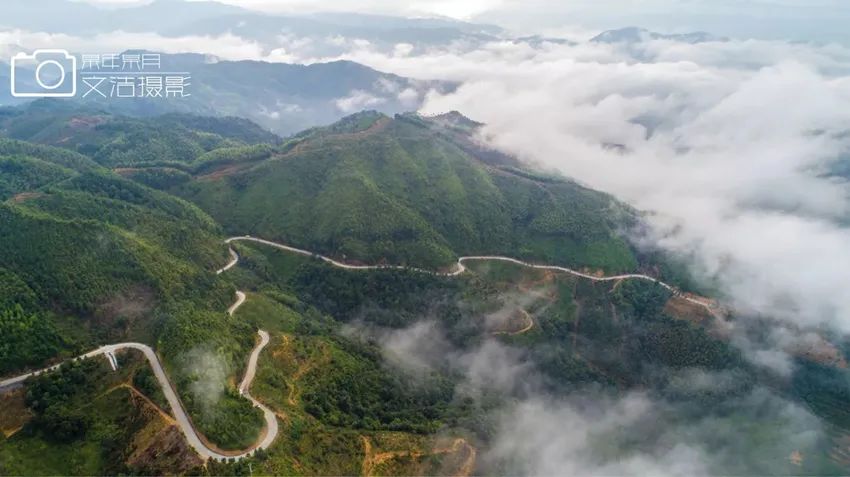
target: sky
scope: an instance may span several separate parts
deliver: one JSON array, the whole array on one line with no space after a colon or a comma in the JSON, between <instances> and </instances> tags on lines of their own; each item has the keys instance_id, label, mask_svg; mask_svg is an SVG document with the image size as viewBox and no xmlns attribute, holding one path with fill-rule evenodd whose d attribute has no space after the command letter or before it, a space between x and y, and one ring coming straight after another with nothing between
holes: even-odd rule
<instances>
[{"instance_id":1,"label":"sky","mask_svg":"<svg viewBox=\"0 0 850 477\"><path fill-rule=\"evenodd\" d=\"M530 32L556 31L564 26L606 29L637 25L657 30L672 32L702 30L738 38L789 39L807 41L850 43L850 5L844 0L416 0L407 1L379 0L224 0L221 2L258 10L286 14L325 11L346 11L411 16L443 16L463 20L497 24L517 31ZM90 3L105 5L138 4L139 0L86 0Z\"/></svg>"}]
</instances>

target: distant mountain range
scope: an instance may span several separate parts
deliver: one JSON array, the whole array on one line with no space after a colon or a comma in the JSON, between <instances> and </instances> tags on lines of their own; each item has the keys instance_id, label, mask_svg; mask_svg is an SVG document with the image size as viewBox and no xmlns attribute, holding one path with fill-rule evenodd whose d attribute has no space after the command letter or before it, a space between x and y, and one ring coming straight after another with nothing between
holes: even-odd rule
<instances>
[{"instance_id":1,"label":"distant mountain range","mask_svg":"<svg viewBox=\"0 0 850 477\"><path fill-rule=\"evenodd\" d=\"M192 35L213 36L231 34L258 44L264 56L279 48L297 52L298 57L333 57L349 50L356 44L384 51L391 50L401 43L414 44L417 49L436 47L474 48L484 42L510 39L507 33L498 27L437 18L401 18L373 15L328 13L296 16L272 15L210 1L158 0L146 5L108 9L70 0L46 0L37 4L24 0L10 0L4 3L0 27L82 36L89 36L111 32L152 32L169 37ZM148 116L171 112L218 116L236 116L249 119L279 135L285 136L310 127L328 125L349 114L368 109L391 115L419 109L426 93L432 88L445 93L457 86L446 82L422 82L382 72L353 62L338 61L305 65L254 61L227 61L203 53L162 54L162 71L186 72L191 77L186 98L151 99L105 98L93 94L81 99L87 88L79 80L77 100L115 113L138 116ZM663 34L633 27L603 32L590 42L633 45L646 40L666 40L693 43L725 40L707 33ZM0 62L0 106L22 104L23 100L11 96L9 90L9 64ZM510 40L535 47L548 43L570 44L569 40L527 35ZM27 50L24 45L7 45L7 51ZM646 57L643 52L632 49L636 58Z\"/></svg>"},{"instance_id":2,"label":"distant mountain range","mask_svg":"<svg viewBox=\"0 0 850 477\"><path fill-rule=\"evenodd\" d=\"M693 32L678 34L663 34L636 27L629 27L620 29L606 31L594 37L590 41L596 43L637 43L649 40L666 40L694 44L719 41L728 41L727 38L719 37L706 32Z\"/></svg>"},{"instance_id":3,"label":"distant mountain range","mask_svg":"<svg viewBox=\"0 0 850 477\"><path fill-rule=\"evenodd\" d=\"M104 98L92 92L86 99L82 97L88 88L78 79L77 102L122 114L145 116L173 112L220 116L237 116L247 118L280 135L287 135L309 127L329 124L349 114L365 109L372 109L391 114L418 109L426 92L431 89L447 91L454 87L450 83L416 81L391 74L383 73L357 63L344 61L306 65L252 61L223 61L209 55L191 54L162 55L160 71L187 73L189 85L185 89L187 97L153 98ZM11 97L9 89L8 65L0 63L0 106L23 103L21 99ZM99 89L109 96L111 90L106 86Z\"/></svg>"},{"instance_id":4,"label":"distant mountain range","mask_svg":"<svg viewBox=\"0 0 850 477\"><path fill-rule=\"evenodd\" d=\"M339 39L355 39L368 41L375 47L391 47L400 42L414 43L423 46L445 45L457 41L494 39L503 35L503 30L497 26L473 24L450 19L418 18L411 19L376 15L330 13L303 15L272 15L211 1L158 0L146 5L116 9L104 9L81 2L65 0L46 0L35 3L25 0L9 0L4 2L0 28L11 28L86 36L109 31L140 32L154 32L164 36L219 35L230 33L266 45L278 44L281 37L291 36L300 38L299 47L305 54L323 56L338 54L345 50Z\"/></svg>"}]
</instances>

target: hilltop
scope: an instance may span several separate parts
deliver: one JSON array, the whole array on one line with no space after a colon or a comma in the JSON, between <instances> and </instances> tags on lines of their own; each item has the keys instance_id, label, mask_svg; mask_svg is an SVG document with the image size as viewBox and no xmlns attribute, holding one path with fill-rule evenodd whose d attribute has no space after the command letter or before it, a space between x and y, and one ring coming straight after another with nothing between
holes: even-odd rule
<instances>
[{"instance_id":1,"label":"hilltop","mask_svg":"<svg viewBox=\"0 0 850 477\"><path fill-rule=\"evenodd\" d=\"M331 126L309 130L288 140L267 159L231 163L170 190L200 206L232 233L247 233L279 240L338 257L373 263L396 263L438 268L451 264L457 255L513 252L521 257L607 270L632 270L637 262L625 239L618 232L634 219L629 210L612 198L562 178L555 178L522 169L514 159L481 146L473 137L477 124L454 115L426 118L411 114L391 116L368 112L350 116Z\"/></svg>"}]
</instances>

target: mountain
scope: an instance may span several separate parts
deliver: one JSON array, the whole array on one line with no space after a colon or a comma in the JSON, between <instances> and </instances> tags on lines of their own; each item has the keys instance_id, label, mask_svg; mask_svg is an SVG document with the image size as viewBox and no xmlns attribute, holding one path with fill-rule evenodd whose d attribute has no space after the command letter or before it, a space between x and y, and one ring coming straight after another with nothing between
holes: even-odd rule
<instances>
[{"instance_id":1,"label":"mountain","mask_svg":"<svg viewBox=\"0 0 850 477\"><path fill-rule=\"evenodd\" d=\"M223 61L208 55L180 54L176 55L161 55L161 71L185 72L189 78L185 97L153 98L105 98L95 95L77 99L84 105L93 105L116 113L140 116L148 116L171 112L223 116L237 116L247 118L280 135L288 135L309 127L329 124L352 112L367 108L377 109L388 114L418 109L426 91L433 89L447 91L453 88L451 84L436 82L421 82L383 73L353 62L343 61L305 65L251 61Z\"/></svg>"},{"instance_id":2,"label":"mountain","mask_svg":"<svg viewBox=\"0 0 850 477\"><path fill-rule=\"evenodd\" d=\"M520 169L515 161L484 152L469 139L474 123L449 117L429 119L413 115L386 116L372 112L350 116L329 127L310 130L285 143L278 152L267 159L226 165L184 184L173 192L201 206L233 234L254 234L339 257L371 263L401 263L429 267L449 266L459 254L512 254L527 258L618 271L632 270L636 265L634 256L617 230L628 222L629 211L613 199L563 179L541 176Z\"/></svg>"},{"instance_id":3,"label":"mountain","mask_svg":"<svg viewBox=\"0 0 850 477\"><path fill-rule=\"evenodd\" d=\"M343 53L347 47L339 42L368 41L375 48L390 50L398 43L410 43L424 46L446 46L452 43L479 42L498 38L504 34L501 28L491 25L481 25L440 18L407 18L351 13L328 13L281 15L270 14L209 1L157 0L146 4L119 8L100 8L86 3L67 0L46 0L37 6L25 0L10 0L4 4L4 14L0 26L30 30L84 36L90 36L114 31L135 32L155 32L165 36L176 37L189 35L210 36L233 34L259 43L269 50L279 47L281 38L298 38L303 56L330 57Z\"/></svg>"},{"instance_id":4,"label":"mountain","mask_svg":"<svg viewBox=\"0 0 850 477\"><path fill-rule=\"evenodd\" d=\"M517 426L501 424L513 411L547 402L586 416L616 416L616 424L580 444L585 452L618 462L638 452L708 442L725 457L712 463L712 474L847 474L846 443L849 439L847 343L832 336L811 348L815 330L800 330L802 348L788 354L794 365L787 376L772 375L748 360L733 334L739 326L750 340L770 339L769 333L702 297L682 295L648 279L607 279L486 259L465 261L466 272L452 277L401 269L352 270L251 240L229 242L240 260L226 273L215 273L230 259L224 237L249 233L356 263L410 264L444 270L461 254L499 254L609 273L637 269L664 279L664 257L647 257L622 236L641 216L610 197L558 176L534 170L476 140L480 124L455 111L431 117L363 112L282 140L245 119L183 115L130 118L73 102L39 101L26 107L0 109L0 133L19 139L0 139L0 368L4 378L112 343L134 341L153 348L194 427L210 447L239 451L266 435L259 412L238 388L252 349L260 350L250 394L271 411L281 430L271 445L237 462L204 462L183 436L159 382L143 356L133 349L77 361L25 381L22 389L0 389L0 475L210 474L315 475L452 475L533 473L521 454L500 452L516 438ZM226 313L237 289L247 297L233 314ZM638 416L624 420L620 407L638 405ZM257 330L264 330L267 342L255 349ZM542 416L559 423L566 411ZM789 408L795 418L788 436Z\"/></svg>"},{"instance_id":5,"label":"mountain","mask_svg":"<svg viewBox=\"0 0 850 477\"><path fill-rule=\"evenodd\" d=\"M4 15L0 22L0 26L30 30L77 35L89 35L117 30L130 31L157 31L175 27L185 23L188 17L196 20L219 16L246 12L246 10L216 2L203 1L197 2L185 2L177 0L159 0L139 6L131 6L127 8L102 8L88 3L63 0L44 0L37 5L23 0L10 0L5 4Z\"/></svg>"},{"instance_id":6,"label":"mountain","mask_svg":"<svg viewBox=\"0 0 850 477\"><path fill-rule=\"evenodd\" d=\"M506 34L501 28L490 25L473 24L449 19L429 18L407 18L351 13L324 13L294 16L266 15L248 12L195 21L167 32L173 35L185 35L187 31L211 35L231 33L271 46L282 33L285 38L297 39L301 56L329 57L345 53L355 40L369 42L370 47L384 51L391 51L399 43L414 44L421 48L447 46L454 44L477 44L502 38Z\"/></svg>"},{"instance_id":7,"label":"mountain","mask_svg":"<svg viewBox=\"0 0 850 477\"><path fill-rule=\"evenodd\" d=\"M680 34L663 34L636 27L628 27L620 29L606 31L592 38L590 42L615 44L618 43L638 43L649 40L666 40L694 44L709 42L718 42L728 41L728 39L722 37L718 37L706 32L695 32Z\"/></svg>"},{"instance_id":8,"label":"mountain","mask_svg":"<svg viewBox=\"0 0 850 477\"><path fill-rule=\"evenodd\" d=\"M280 142L279 137L248 120L234 117L206 117L186 114L172 113L153 118L116 116L94 105L84 106L71 102L56 100L39 100L19 108L0 108L0 136L60 147L87 154L104 166L130 166L148 162L163 164L171 162L189 163L203 153L218 148Z\"/></svg>"},{"instance_id":9,"label":"mountain","mask_svg":"<svg viewBox=\"0 0 850 477\"><path fill-rule=\"evenodd\" d=\"M182 400L200 430L224 447L240 447L245 439L253 440L262 424L257 411L234 391L209 405L190 390L202 377L185 365L186 352L207 353L222 371L235 371L252 346L253 332L244 324L228 320L224 311L234 293L230 285L217 279L214 272L228 256L221 244L221 227L201 210L181 199L121 177L96 162L109 163L117 157L139 157L145 154L185 150L186 143L162 144L179 140L177 135L168 136L160 129L136 130L137 122L106 122L106 128L96 131L95 138L109 137L104 146L118 152L93 159L75 152L18 140L0 139L0 252L5 256L0 271L0 376L77 355L105 343L136 341L156 344L172 379L179 384ZM180 131L219 144L234 144L205 131L220 126L221 119L184 118ZM225 374L211 384L224 392L227 386ZM62 413L54 417L62 422L69 417ZM88 138L89 124L80 128ZM44 134L39 137L55 140L56 136Z\"/></svg>"},{"instance_id":10,"label":"mountain","mask_svg":"<svg viewBox=\"0 0 850 477\"><path fill-rule=\"evenodd\" d=\"M414 110L421 105L425 94L431 90L449 92L456 86L450 82L419 81L381 72L350 61L338 61L308 65L254 61L225 61L211 55L191 54L159 54L161 63L156 71L185 73L186 80L185 95L153 98L113 98L109 86L102 86L98 89L103 95L88 91L83 80L92 72L80 70L77 75L78 93L75 100L82 104L124 115L149 116L172 112L211 116L236 116L249 119L280 135L288 135L313 126L327 125L349 114L367 108L390 114ZM12 98L8 85L0 88L0 106L22 104L29 99ZM0 63L0 86L9 84L8 67ZM129 50L123 53L150 53L143 50Z\"/></svg>"},{"instance_id":11,"label":"mountain","mask_svg":"<svg viewBox=\"0 0 850 477\"><path fill-rule=\"evenodd\" d=\"M10 69L10 65L1 60L0 61L0 106L5 105L16 105L25 103L27 100L23 98L17 98L12 96L10 86L11 82ZM27 82L25 78L20 81L25 84L29 83L30 84L34 82L32 81Z\"/></svg>"},{"instance_id":12,"label":"mountain","mask_svg":"<svg viewBox=\"0 0 850 477\"><path fill-rule=\"evenodd\" d=\"M10 81L10 77L8 73L9 69L9 65L0 62L0 105L13 104L14 99L9 88Z\"/></svg>"}]
</instances>

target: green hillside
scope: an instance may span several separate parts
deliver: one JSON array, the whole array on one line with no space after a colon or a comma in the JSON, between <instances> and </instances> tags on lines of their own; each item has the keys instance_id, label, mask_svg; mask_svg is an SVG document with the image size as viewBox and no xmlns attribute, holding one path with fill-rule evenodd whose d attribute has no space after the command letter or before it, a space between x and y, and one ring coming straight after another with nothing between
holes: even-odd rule
<instances>
[{"instance_id":1,"label":"green hillside","mask_svg":"<svg viewBox=\"0 0 850 477\"><path fill-rule=\"evenodd\" d=\"M253 442L261 424L258 412L228 384L253 345L254 330L227 318L225 311L233 299L233 287L213 273L228 259L220 227L203 211L179 198L131 181L99 167L82 156L59 149L6 140L0 143L0 165L3 171L0 189L0 253L4 258L0 267L0 289L5 293L0 301L0 376L43 365L50 360L78 354L101 344L124 341L142 341L157 347L199 429L222 447L241 448ZM222 373L211 377L197 374L185 361L198 354L217 365ZM201 402L191 390L202 385L220 389L223 396L212 405Z\"/></svg>"},{"instance_id":2,"label":"green hillside","mask_svg":"<svg viewBox=\"0 0 850 477\"><path fill-rule=\"evenodd\" d=\"M139 340L154 347L197 430L220 449L244 449L258 440L264 420L236 388L261 328L271 339L260 355L252 395L276 413L281 432L270 448L237 463L201 463L171 422L163 395L146 363L136 352L119 352L116 372L101 358L71 363L0 396L0 475L196 474L221 475L437 475L522 474L517 462L487 453L498 445L499 418L515 404L539 398L555 403L572 398L577 390L604 403L639 394L662 404L641 419L595 435L586 446L603 463L680 441L685 445L705 444L707 452L729 455L712 473L737 475L846 473L847 370L800 360L788 380L764 375L728 335L719 332L712 312L647 281L602 282L501 262L469 261L467 274L449 277L395 269L350 272L315 259L250 242L234 242L241 261L224 275L214 274L229 258L223 237L243 233L277 240L355 262L409 264L432 268L449 267L460 254L500 254L609 272L636 269L638 256L621 235L639 219L634 212L611 198L560 177L526 169L513 158L476 144L473 136L479 125L456 113L430 118L360 113L327 127L307 130L281 143L242 120L173 116L141 120L43 103L0 114L4 135L42 143L0 138L0 376L10 376L111 343ZM811 439L784 439L786 403L806 404L812 412L799 430ZM640 255L641 265L683 284L688 275L659 253ZM248 299L232 317L225 312L238 288ZM711 431L710 440L691 434L693 424ZM690 382L693 376L711 376L711 385ZM794 451L806 456L801 464L788 458Z\"/></svg>"},{"instance_id":3,"label":"green hillside","mask_svg":"<svg viewBox=\"0 0 850 477\"><path fill-rule=\"evenodd\" d=\"M105 167L132 167L156 165L187 166L203 154L213 149L279 142L278 137L247 120L238 118L211 118L182 114L170 114L152 118L132 118L112 115L96 108L76 106L54 101L41 100L25 108L0 110L0 135L10 138L57 146L84 154Z\"/></svg>"},{"instance_id":4,"label":"green hillside","mask_svg":"<svg viewBox=\"0 0 850 477\"><path fill-rule=\"evenodd\" d=\"M458 135L458 130L415 116L385 117L376 113L361 113L329 127L307 131L286 143L275 156L257 164L186 183L173 191L199 205L233 234L251 234L292 244L339 257L371 263L385 262L435 267L449 266L459 254L505 254L543 261L611 271L634 270L637 261L617 230L629 224L630 212L610 197L563 179L544 177L488 162L488 156L478 156Z\"/></svg>"}]
</instances>

